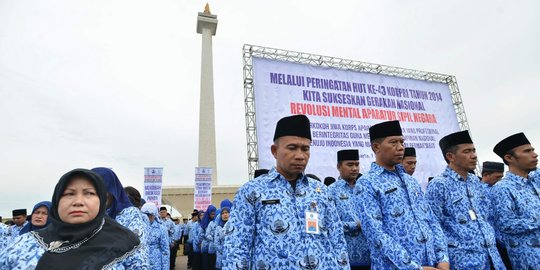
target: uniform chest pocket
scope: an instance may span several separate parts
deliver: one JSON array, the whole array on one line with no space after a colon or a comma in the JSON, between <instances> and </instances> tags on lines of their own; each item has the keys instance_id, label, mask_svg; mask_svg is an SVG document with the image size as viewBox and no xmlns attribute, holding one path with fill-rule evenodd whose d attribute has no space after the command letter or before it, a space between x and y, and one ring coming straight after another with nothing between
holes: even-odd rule
<instances>
[{"instance_id":1,"label":"uniform chest pocket","mask_svg":"<svg viewBox=\"0 0 540 270\"><path fill-rule=\"evenodd\" d=\"M282 203L280 199L264 199L262 200L261 201L261 213L260 217L265 220L267 220L272 217L284 214L283 207Z\"/></svg>"},{"instance_id":2,"label":"uniform chest pocket","mask_svg":"<svg viewBox=\"0 0 540 270\"><path fill-rule=\"evenodd\" d=\"M457 219L456 221L460 223L461 224L463 224L467 222L466 216L469 210L469 203L468 199L464 196L453 196L455 197L450 197L450 199L447 204L444 210L444 215L449 217L453 217Z\"/></svg>"},{"instance_id":3,"label":"uniform chest pocket","mask_svg":"<svg viewBox=\"0 0 540 270\"><path fill-rule=\"evenodd\" d=\"M398 187L392 186L394 187L388 187L383 190L382 201L385 207L383 207L383 211L385 215L389 215L394 218L402 217L405 213L405 203L403 195L404 190Z\"/></svg>"}]
</instances>

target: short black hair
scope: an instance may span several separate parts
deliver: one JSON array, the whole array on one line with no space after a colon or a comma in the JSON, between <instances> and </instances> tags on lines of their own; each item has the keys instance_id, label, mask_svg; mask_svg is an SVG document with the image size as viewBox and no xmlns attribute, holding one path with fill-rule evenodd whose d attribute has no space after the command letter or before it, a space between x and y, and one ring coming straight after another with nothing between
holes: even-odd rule
<instances>
[{"instance_id":1,"label":"short black hair","mask_svg":"<svg viewBox=\"0 0 540 270\"><path fill-rule=\"evenodd\" d=\"M379 144L383 142L387 137L382 137L378 138L375 139L371 140L370 139L371 144L375 143L379 143Z\"/></svg>"},{"instance_id":2,"label":"short black hair","mask_svg":"<svg viewBox=\"0 0 540 270\"><path fill-rule=\"evenodd\" d=\"M142 205L141 200L141 195L138 190L131 186L127 186L123 188L125 189L124 190L128 196L129 201L136 207L140 209Z\"/></svg>"},{"instance_id":3,"label":"short black hair","mask_svg":"<svg viewBox=\"0 0 540 270\"><path fill-rule=\"evenodd\" d=\"M447 153L451 153L456 154L459 145L454 145L452 146L451 146L447 148L442 151L443 152L443 156L445 160L447 163L448 165L449 161L446 156Z\"/></svg>"},{"instance_id":4,"label":"short black hair","mask_svg":"<svg viewBox=\"0 0 540 270\"><path fill-rule=\"evenodd\" d=\"M516 157L514 149L513 149L509 150L509 151L504 154L506 155L512 155L510 156ZM502 159L504 164L508 166L509 164L504 157L504 155Z\"/></svg>"}]
</instances>

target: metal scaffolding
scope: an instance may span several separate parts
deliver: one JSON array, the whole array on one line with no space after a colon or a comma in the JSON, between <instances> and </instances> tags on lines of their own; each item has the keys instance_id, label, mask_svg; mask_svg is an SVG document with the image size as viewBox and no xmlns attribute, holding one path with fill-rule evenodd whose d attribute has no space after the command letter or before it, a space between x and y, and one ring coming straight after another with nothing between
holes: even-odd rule
<instances>
[{"instance_id":1,"label":"metal scaffolding","mask_svg":"<svg viewBox=\"0 0 540 270\"><path fill-rule=\"evenodd\" d=\"M258 167L258 152L256 120L254 87L253 82L253 57L310 65L320 67L330 67L335 69L391 76L433 82L443 83L448 85L460 128L462 130L469 130L466 114L455 76L431 72L422 71L403 68L370 63L300 52L265 47L253 45L245 44L242 49L243 55L243 67L246 127L247 143L248 167L249 179L253 178L253 173Z\"/></svg>"}]
</instances>

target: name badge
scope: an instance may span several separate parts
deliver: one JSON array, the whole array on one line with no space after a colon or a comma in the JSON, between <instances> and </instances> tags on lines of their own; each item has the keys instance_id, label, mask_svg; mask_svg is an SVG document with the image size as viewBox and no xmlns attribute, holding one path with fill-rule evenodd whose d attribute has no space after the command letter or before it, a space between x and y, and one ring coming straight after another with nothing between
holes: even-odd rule
<instances>
[{"instance_id":1,"label":"name badge","mask_svg":"<svg viewBox=\"0 0 540 270\"><path fill-rule=\"evenodd\" d=\"M477 220L477 217L475 211L471 209L471 210L468 211L469 215L472 221L473 219L473 221Z\"/></svg>"},{"instance_id":2,"label":"name badge","mask_svg":"<svg viewBox=\"0 0 540 270\"><path fill-rule=\"evenodd\" d=\"M311 211L307 211L306 210L305 215L306 233L313 234L318 234L320 233L319 229L319 225L318 214L319 213Z\"/></svg>"},{"instance_id":3,"label":"name badge","mask_svg":"<svg viewBox=\"0 0 540 270\"><path fill-rule=\"evenodd\" d=\"M280 200L278 199L270 199L268 200L263 200L261 201L262 205L277 204L281 203L280 202Z\"/></svg>"}]
</instances>

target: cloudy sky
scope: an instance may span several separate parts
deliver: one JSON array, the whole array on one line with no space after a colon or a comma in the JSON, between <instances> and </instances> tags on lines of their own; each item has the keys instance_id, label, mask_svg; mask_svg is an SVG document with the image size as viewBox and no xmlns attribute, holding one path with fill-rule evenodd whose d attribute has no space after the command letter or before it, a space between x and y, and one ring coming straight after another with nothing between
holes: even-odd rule
<instances>
[{"instance_id":1,"label":"cloudy sky","mask_svg":"<svg viewBox=\"0 0 540 270\"><path fill-rule=\"evenodd\" d=\"M164 186L192 184L197 160L199 78L201 36L196 33L196 13L202 11L206 1L127 1L74 1L66 0L22 1L0 0L0 149L0 216L10 216L13 208L31 208L37 201L50 199L54 186L61 175L72 168L112 167L124 184L142 188L144 166L164 166ZM500 139L523 130L533 143L540 143L540 122L538 118L540 55L540 1L415 1L284 1L210 1L211 12L218 15L219 24L214 41L215 102L219 183L224 184L242 184L247 178L246 143L242 75L242 45L251 44L454 75L457 79L480 160L497 160L491 149Z\"/></svg>"}]
</instances>

